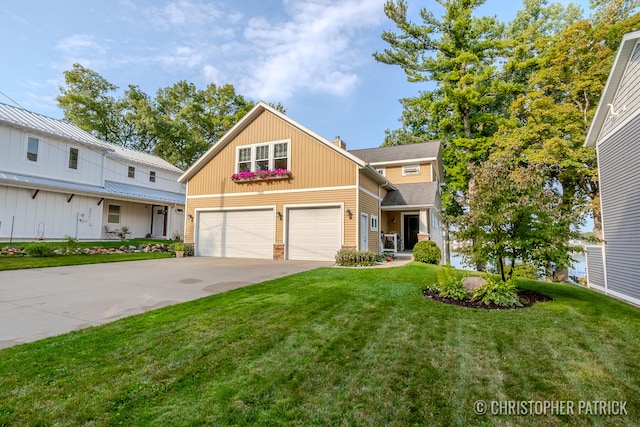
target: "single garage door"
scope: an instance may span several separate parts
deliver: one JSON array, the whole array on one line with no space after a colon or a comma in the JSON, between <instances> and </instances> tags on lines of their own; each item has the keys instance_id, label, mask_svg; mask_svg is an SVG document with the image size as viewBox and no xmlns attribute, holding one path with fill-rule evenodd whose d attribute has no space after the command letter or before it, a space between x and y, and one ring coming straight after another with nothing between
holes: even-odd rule
<instances>
[{"instance_id":1,"label":"single garage door","mask_svg":"<svg viewBox=\"0 0 640 427\"><path fill-rule=\"evenodd\" d=\"M201 256L251 258L258 258L273 259L274 221L274 210L243 210L241 211L202 212L198 216L198 226L196 248L196 255Z\"/></svg>"},{"instance_id":2,"label":"single garage door","mask_svg":"<svg viewBox=\"0 0 640 427\"><path fill-rule=\"evenodd\" d=\"M322 208L289 209L288 214L288 230L287 237L288 259L297 260L334 260L337 252L341 247L342 241L342 211L340 207Z\"/></svg>"}]
</instances>

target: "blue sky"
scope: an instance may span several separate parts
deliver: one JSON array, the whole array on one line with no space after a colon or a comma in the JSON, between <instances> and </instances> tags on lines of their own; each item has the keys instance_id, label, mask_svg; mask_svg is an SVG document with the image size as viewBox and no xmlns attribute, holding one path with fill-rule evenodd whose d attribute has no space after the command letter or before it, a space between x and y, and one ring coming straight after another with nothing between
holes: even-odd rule
<instances>
[{"instance_id":1,"label":"blue sky","mask_svg":"<svg viewBox=\"0 0 640 427\"><path fill-rule=\"evenodd\" d=\"M282 102L289 116L328 139L340 135L350 149L377 147L383 142L385 129L397 129L401 108L397 99L414 95L427 88L426 84L408 83L400 67L376 63L371 54L386 47L380 36L383 30L394 28L383 12L384 0L232 0L211 1L193 0L65 0L52 1L30 0L13 1L5 0L0 8L0 32L2 60L0 71L0 102L12 104L7 96L26 109L56 118L63 117L54 100L64 82L63 72L77 62L96 71L109 81L122 88L133 83L150 95L181 80L192 82L201 89L211 82L221 85L231 83L237 92L254 101ZM497 15L501 21L510 21L521 6L520 1L488 0L480 9L484 15ZM425 6L440 16L441 8L433 1L407 0L412 13ZM588 0L573 1L587 10Z\"/></svg>"}]
</instances>

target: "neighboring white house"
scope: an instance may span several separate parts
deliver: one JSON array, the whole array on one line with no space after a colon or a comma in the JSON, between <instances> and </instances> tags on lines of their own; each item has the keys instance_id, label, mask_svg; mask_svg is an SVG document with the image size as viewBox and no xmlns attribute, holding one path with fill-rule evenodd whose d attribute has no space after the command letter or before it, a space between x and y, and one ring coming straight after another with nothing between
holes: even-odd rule
<instances>
[{"instance_id":1,"label":"neighboring white house","mask_svg":"<svg viewBox=\"0 0 640 427\"><path fill-rule=\"evenodd\" d=\"M184 223L185 185L176 182L182 171L158 157L113 145L100 140L72 124L0 103L0 240L58 239L68 236L80 239L117 238L116 232L126 226L130 232L129 237L145 237L170 238L183 235Z\"/></svg>"},{"instance_id":2,"label":"neighboring white house","mask_svg":"<svg viewBox=\"0 0 640 427\"><path fill-rule=\"evenodd\" d=\"M640 187L639 183L640 173L640 44L640 30L624 35L585 142L585 146L596 147L597 152L604 244L587 247L587 279L590 286L635 304L640 304Z\"/></svg>"}]
</instances>

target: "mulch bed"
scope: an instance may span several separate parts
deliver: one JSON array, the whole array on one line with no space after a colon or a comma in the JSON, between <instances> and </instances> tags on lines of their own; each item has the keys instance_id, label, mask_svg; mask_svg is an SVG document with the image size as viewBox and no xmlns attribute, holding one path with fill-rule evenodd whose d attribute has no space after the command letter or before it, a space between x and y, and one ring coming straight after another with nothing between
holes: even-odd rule
<instances>
[{"instance_id":1,"label":"mulch bed","mask_svg":"<svg viewBox=\"0 0 640 427\"><path fill-rule=\"evenodd\" d=\"M424 297L448 304L471 308L484 309L496 309L503 310L510 309L493 304L487 305L480 301L462 300L460 301L442 297L426 289L422 291ZM545 302L553 300L551 297L532 290L519 290L517 294L523 307L515 307L514 309L529 307L539 302Z\"/></svg>"}]
</instances>

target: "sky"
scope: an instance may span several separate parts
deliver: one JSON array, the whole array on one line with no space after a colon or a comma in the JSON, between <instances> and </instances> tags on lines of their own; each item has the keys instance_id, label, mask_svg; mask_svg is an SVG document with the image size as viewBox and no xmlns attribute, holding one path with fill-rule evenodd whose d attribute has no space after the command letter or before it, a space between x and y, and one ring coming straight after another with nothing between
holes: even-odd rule
<instances>
[{"instance_id":1,"label":"sky","mask_svg":"<svg viewBox=\"0 0 640 427\"><path fill-rule=\"evenodd\" d=\"M398 100L429 89L429 83L408 83L401 67L377 63L371 54L387 47L380 37L384 30L394 30L393 24L383 13L384 0L66 0L0 0L0 101L51 117L62 118L62 111L57 107L55 99L64 80L63 72L78 63L97 72L108 81L123 89L133 83L152 96L159 90L185 79L202 89L211 83L233 85L238 93L251 100L283 104L289 117L328 139L340 136L350 149L373 148L383 143L386 129L398 129L402 109ZM522 6L518 0L487 0L480 10L483 15L495 15L503 22L511 20ZM432 0L408 0L410 14L416 14L420 7L426 7L440 17L443 9ZM588 13L588 0L573 0L578 4Z\"/></svg>"}]
</instances>

